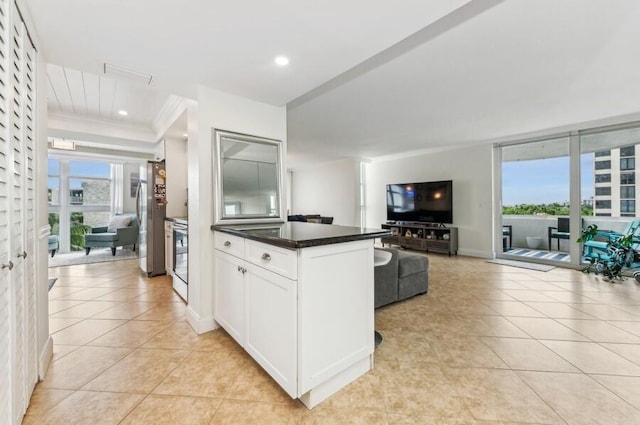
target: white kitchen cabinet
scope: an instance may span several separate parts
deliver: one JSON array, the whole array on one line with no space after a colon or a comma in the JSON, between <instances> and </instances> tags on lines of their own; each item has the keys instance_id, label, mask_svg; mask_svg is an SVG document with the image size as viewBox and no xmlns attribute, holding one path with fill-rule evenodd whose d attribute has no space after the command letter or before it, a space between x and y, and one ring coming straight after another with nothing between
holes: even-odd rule
<instances>
[{"instance_id":1,"label":"white kitchen cabinet","mask_svg":"<svg viewBox=\"0 0 640 425\"><path fill-rule=\"evenodd\" d=\"M369 240L352 241L298 249L288 249L217 231L214 233L215 259L214 288L214 318L292 398L298 398L310 409L372 368L373 338L373 243Z\"/></svg>"},{"instance_id":2,"label":"white kitchen cabinet","mask_svg":"<svg viewBox=\"0 0 640 425\"><path fill-rule=\"evenodd\" d=\"M214 276L215 280L214 291L214 318L240 345L244 347L244 337L245 333L244 328L245 320L244 315L245 297L244 261L227 253L215 250L215 269Z\"/></svg>"},{"instance_id":3,"label":"white kitchen cabinet","mask_svg":"<svg viewBox=\"0 0 640 425\"><path fill-rule=\"evenodd\" d=\"M248 263L246 268L245 279L246 290L245 297L245 329L244 348L293 399L297 396L297 282L252 264Z\"/></svg>"},{"instance_id":4,"label":"white kitchen cabinet","mask_svg":"<svg viewBox=\"0 0 640 425\"><path fill-rule=\"evenodd\" d=\"M241 238L225 238L216 244L215 259L214 318L272 377L293 398L297 398L297 381L296 377L297 351L296 333L297 329L297 307L296 282L233 254L240 255L250 246ZM286 258L287 252L267 245L254 243L251 248L252 252L258 249L261 254L257 261L268 264L271 258L290 263ZM288 251L289 255L293 255L295 261L295 252Z\"/></svg>"},{"instance_id":5,"label":"white kitchen cabinet","mask_svg":"<svg viewBox=\"0 0 640 425\"><path fill-rule=\"evenodd\" d=\"M164 230L165 232L165 269L168 276L172 276L173 274L173 221L165 220Z\"/></svg>"}]
</instances>

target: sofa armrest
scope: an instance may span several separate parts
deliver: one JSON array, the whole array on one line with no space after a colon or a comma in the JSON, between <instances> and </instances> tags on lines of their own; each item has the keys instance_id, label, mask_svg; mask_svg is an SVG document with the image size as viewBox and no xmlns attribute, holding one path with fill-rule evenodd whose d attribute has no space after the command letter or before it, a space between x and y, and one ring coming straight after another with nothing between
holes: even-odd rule
<instances>
[{"instance_id":1,"label":"sofa armrest","mask_svg":"<svg viewBox=\"0 0 640 425\"><path fill-rule=\"evenodd\" d=\"M104 227L95 227L91 228L91 233L107 233L108 227L106 226L102 226Z\"/></svg>"},{"instance_id":2,"label":"sofa armrest","mask_svg":"<svg viewBox=\"0 0 640 425\"><path fill-rule=\"evenodd\" d=\"M130 226L128 227L118 228L117 231L118 238L118 242L117 242L119 246L127 245L131 245L137 243L138 236L139 230L138 226Z\"/></svg>"}]
</instances>

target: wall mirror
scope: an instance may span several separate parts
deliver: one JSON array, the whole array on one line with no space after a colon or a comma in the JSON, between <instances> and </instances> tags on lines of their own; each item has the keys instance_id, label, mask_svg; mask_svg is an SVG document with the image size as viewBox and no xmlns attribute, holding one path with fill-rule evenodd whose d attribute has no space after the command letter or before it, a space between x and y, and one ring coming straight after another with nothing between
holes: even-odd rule
<instances>
[{"instance_id":1,"label":"wall mirror","mask_svg":"<svg viewBox=\"0 0 640 425\"><path fill-rule=\"evenodd\" d=\"M282 150L280 141L214 129L215 152L216 158L217 180L215 185L217 194L215 198L217 202L215 224L283 221L282 200Z\"/></svg>"}]
</instances>

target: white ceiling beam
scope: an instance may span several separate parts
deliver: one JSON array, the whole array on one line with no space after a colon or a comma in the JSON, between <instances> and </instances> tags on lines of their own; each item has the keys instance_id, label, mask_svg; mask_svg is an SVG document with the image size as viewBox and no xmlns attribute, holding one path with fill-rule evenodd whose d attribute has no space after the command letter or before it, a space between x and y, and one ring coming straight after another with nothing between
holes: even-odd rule
<instances>
[{"instance_id":1,"label":"white ceiling beam","mask_svg":"<svg viewBox=\"0 0 640 425\"><path fill-rule=\"evenodd\" d=\"M148 148L152 149L157 141L155 134L151 129L143 126L137 126L126 124L121 124L91 119L84 119L63 114L49 114L48 123L48 136L71 138L80 141L84 140L89 141L103 141L109 145L120 146L125 146L132 144L140 148Z\"/></svg>"}]
</instances>

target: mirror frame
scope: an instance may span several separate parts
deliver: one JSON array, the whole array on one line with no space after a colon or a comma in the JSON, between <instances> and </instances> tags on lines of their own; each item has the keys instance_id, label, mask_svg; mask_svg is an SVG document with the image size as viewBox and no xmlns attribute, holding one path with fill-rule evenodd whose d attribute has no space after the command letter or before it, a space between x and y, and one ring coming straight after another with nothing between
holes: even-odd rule
<instances>
[{"instance_id":1,"label":"mirror frame","mask_svg":"<svg viewBox=\"0 0 640 425\"><path fill-rule=\"evenodd\" d=\"M214 147L213 151L215 168L213 176L214 199L216 203L214 207L214 225L231 224L272 223L281 223L285 221L285 200L283 191L284 189L284 153L282 147L282 141L213 128L213 136ZM224 200L222 150L222 137L234 139L243 142L266 144L277 148L277 161L276 166L278 197L278 216L269 216L253 215L249 217L236 217L224 218Z\"/></svg>"}]
</instances>

